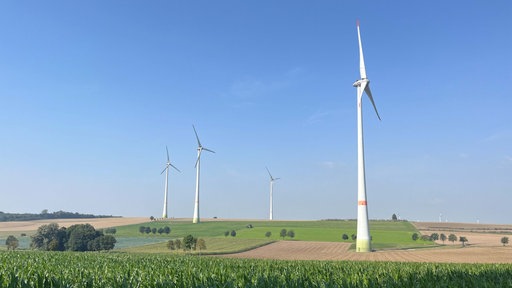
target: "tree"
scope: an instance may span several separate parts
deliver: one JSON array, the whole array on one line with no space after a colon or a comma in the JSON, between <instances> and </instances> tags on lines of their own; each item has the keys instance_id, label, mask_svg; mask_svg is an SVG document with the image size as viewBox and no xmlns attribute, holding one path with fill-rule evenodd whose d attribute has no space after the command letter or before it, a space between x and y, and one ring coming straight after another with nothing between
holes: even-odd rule
<instances>
[{"instance_id":1,"label":"tree","mask_svg":"<svg viewBox=\"0 0 512 288\"><path fill-rule=\"evenodd\" d=\"M509 238L505 236L506 237L502 237L501 240L501 242L503 245L504 246L509 243Z\"/></svg>"},{"instance_id":2,"label":"tree","mask_svg":"<svg viewBox=\"0 0 512 288\"><path fill-rule=\"evenodd\" d=\"M293 239L295 236L295 234L293 230L288 230L287 232L287 236Z\"/></svg>"},{"instance_id":3,"label":"tree","mask_svg":"<svg viewBox=\"0 0 512 288\"><path fill-rule=\"evenodd\" d=\"M443 233L440 234L440 239L443 243L444 245L444 243L447 238L445 234Z\"/></svg>"},{"instance_id":4,"label":"tree","mask_svg":"<svg viewBox=\"0 0 512 288\"><path fill-rule=\"evenodd\" d=\"M159 228L158 228L157 232L161 235L164 231L165 230L161 227Z\"/></svg>"},{"instance_id":5,"label":"tree","mask_svg":"<svg viewBox=\"0 0 512 288\"><path fill-rule=\"evenodd\" d=\"M156 234L157 230L157 228L152 228L151 231L153 234Z\"/></svg>"},{"instance_id":6,"label":"tree","mask_svg":"<svg viewBox=\"0 0 512 288\"><path fill-rule=\"evenodd\" d=\"M465 247L465 242L468 242L467 238L463 236L461 236L460 235L459 240L462 244L463 247Z\"/></svg>"},{"instance_id":7,"label":"tree","mask_svg":"<svg viewBox=\"0 0 512 288\"><path fill-rule=\"evenodd\" d=\"M197 239L197 246L201 252L201 250L206 250L206 244L204 239Z\"/></svg>"},{"instance_id":8,"label":"tree","mask_svg":"<svg viewBox=\"0 0 512 288\"><path fill-rule=\"evenodd\" d=\"M145 227L145 233L147 234L151 233L151 227L147 226L149 227Z\"/></svg>"},{"instance_id":9,"label":"tree","mask_svg":"<svg viewBox=\"0 0 512 288\"><path fill-rule=\"evenodd\" d=\"M357 238L357 235L356 234L352 234L351 237L351 238L354 242Z\"/></svg>"},{"instance_id":10,"label":"tree","mask_svg":"<svg viewBox=\"0 0 512 288\"><path fill-rule=\"evenodd\" d=\"M174 241L176 249L178 249L178 250L182 248L182 243L180 239L177 239Z\"/></svg>"},{"instance_id":11,"label":"tree","mask_svg":"<svg viewBox=\"0 0 512 288\"><path fill-rule=\"evenodd\" d=\"M448 236L448 240L453 243L456 241L457 241L457 236L455 234L451 234Z\"/></svg>"},{"instance_id":12,"label":"tree","mask_svg":"<svg viewBox=\"0 0 512 288\"><path fill-rule=\"evenodd\" d=\"M347 234L343 234L342 237L343 240L348 240L349 238Z\"/></svg>"},{"instance_id":13,"label":"tree","mask_svg":"<svg viewBox=\"0 0 512 288\"><path fill-rule=\"evenodd\" d=\"M232 230L230 234L231 234L232 237L235 237L237 233L236 232L235 230Z\"/></svg>"},{"instance_id":14,"label":"tree","mask_svg":"<svg viewBox=\"0 0 512 288\"><path fill-rule=\"evenodd\" d=\"M265 237L269 238L272 234L270 231L268 231L265 233Z\"/></svg>"},{"instance_id":15,"label":"tree","mask_svg":"<svg viewBox=\"0 0 512 288\"><path fill-rule=\"evenodd\" d=\"M396 214L392 214L392 221L397 221L398 219Z\"/></svg>"},{"instance_id":16,"label":"tree","mask_svg":"<svg viewBox=\"0 0 512 288\"><path fill-rule=\"evenodd\" d=\"M193 237L193 236L189 234L190 235L185 236L184 240L183 238L184 249L187 250L195 250L196 248L197 239Z\"/></svg>"},{"instance_id":17,"label":"tree","mask_svg":"<svg viewBox=\"0 0 512 288\"><path fill-rule=\"evenodd\" d=\"M47 251L65 251L65 243L67 242L67 238L66 227L59 228L58 223L50 223L39 227L36 232L31 238L31 242L30 246L35 249Z\"/></svg>"},{"instance_id":18,"label":"tree","mask_svg":"<svg viewBox=\"0 0 512 288\"><path fill-rule=\"evenodd\" d=\"M225 231L224 234L225 238L226 237L230 235L230 231Z\"/></svg>"},{"instance_id":19,"label":"tree","mask_svg":"<svg viewBox=\"0 0 512 288\"><path fill-rule=\"evenodd\" d=\"M417 241L419 237L418 233L413 233L412 236L412 240L416 241L416 239Z\"/></svg>"},{"instance_id":20,"label":"tree","mask_svg":"<svg viewBox=\"0 0 512 288\"><path fill-rule=\"evenodd\" d=\"M170 235L171 229L171 228L167 226L166 225L163 229L163 232L168 235L169 233Z\"/></svg>"},{"instance_id":21,"label":"tree","mask_svg":"<svg viewBox=\"0 0 512 288\"><path fill-rule=\"evenodd\" d=\"M150 216L150 221L152 221L156 220L154 216Z\"/></svg>"},{"instance_id":22,"label":"tree","mask_svg":"<svg viewBox=\"0 0 512 288\"><path fill-rule=\"evenodd\" d=\"M283 228L280 232L280 238L281 236L284 240L284 236L285 238L287 235L287 230Z\"/></svg>"},{"instance_id":23,"label":"tree","mask_svg":"<svg viewBox=\"0 0 512 288\"><path fill-rule=\"evenodd\" d=\"M437 233L432 233L430 236L431 240L435 241L439 240L439 234Z\"/></svg>"},{"instance_id":24,"label":"tree","mask_svg":"<svg viewBox=\"0 0 512 288\"><path fill-rule=\"evenodd\" d=\"M166 245L168 249L173 250L175 250L175 244L173 240L169 240L167 243L167 245Z\"/></svg>"},{"instance_id":25,"label":"tree","mask_svg":"<svg viewBox=\"0 0 512 288\"><path fill-rule=\"evenodd\" d=\"M145 233L146 229L146 227L144 226L140 226L139 229L140 234L141 233Z\"/></svg>"},{"instance_id":26,"label":"tree","mask_svg":"<svg viewBox=\"0 0 512 288\"><path fill-rule=\"evenodd\" d=\"M67 230L67 235L68 240L65 245L67 250L74 251L90 251L89 242L103 235L102 231L96 231L92 225L88 224L78 224L70 226ZM95 249L101 245L98 243L94 243L94 247Z\"/></svg>"},{"instance_id":27,"label":"tree","mask_svg":"<svg viewBox=\"0 0 512 288\"><path fill-rule=\"evenodd\" d=\"M5 243L7 247L7 250L14 250L19 246L19 242L17 238L15 236L11 235L10 234L7 238Z\"/></svg>"}]
</instances>

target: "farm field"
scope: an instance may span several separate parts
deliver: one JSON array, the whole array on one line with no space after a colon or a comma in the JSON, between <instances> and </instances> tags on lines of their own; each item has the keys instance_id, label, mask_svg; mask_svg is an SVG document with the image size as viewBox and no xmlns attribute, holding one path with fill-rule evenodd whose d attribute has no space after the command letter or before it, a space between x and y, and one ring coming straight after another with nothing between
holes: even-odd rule
<instances>
[{"instance_id":1,"label":"farm field","mask_svg":"<svg viewBox=\"0 0 512 288\"><path fill-rule=\"evenodd\" d=\"M200 254L230 254L222 257L292 260L336 260L371 261L428 262L463 263L512 263L512 248L508 246L504 247L500 244L501 237L508 235L510 225L495 225L448 223L370 221L375 252L359 254L353 251L353 240L342 241L341 236L344 232L349 236L356 232L356 222L343 220L323 221L274 221L250 220L207 220L198 225L191 223L190 219L173 219L162 221L150 221L146 218L107 218L105 219L79 219L79 221L58 221L60 225L67 226L79 223L89 223L98 228L116 226L117 232L115 236L118 240L114 251L126 253L184 254L184 251L172 252L166 248L166 242L170 239L178 239L190 234L206 240L207 249ZM412 241L411 234L419 231L424 234L438 233L453 234L468 237L468 247L462 248L459 242L448 242ZM33 234L39 225L48 224L41 221L28 221L32 223L0 222L0 241L5 242L6 235L10 233L18 236L21 231L27 231L29 235ZM172 229L170 235L148 234L138 232L141 225L156 228L168 226ZM280 238L279 233L282 228L294 230L295 238ZM29 248L30 237L17 237L20 241L20 248ZM224 236L224 232L236 230L236 237ZM271 232L271 237L265 237L265 232ZM5 246L1 245L0 250L5 250ZM246 228L250 223L253 228Z\"/></svg>"},{"instance_id":2,"label":"farm field","mask_svg":"<svg viewBox=\"0 0 512 288\"><path fill-rule=\"evenodd\" d=\"M0 253L0 287L7 287L430 287L434 285L440 287L510 287L512 283L512 264L457 264L348 261L289 261L242 259L227 259L212 257L193 257L187 254L182 256L106 253L72 253L66 252L10 251Z\"/></svg>"}]
</instances>

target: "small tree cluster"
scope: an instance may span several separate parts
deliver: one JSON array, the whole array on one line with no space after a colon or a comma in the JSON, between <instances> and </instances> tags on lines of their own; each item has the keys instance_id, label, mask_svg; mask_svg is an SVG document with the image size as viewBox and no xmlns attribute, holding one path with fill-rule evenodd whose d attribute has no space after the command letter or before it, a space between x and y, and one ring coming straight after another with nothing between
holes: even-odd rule
<instances>
[{"instance_id":1,"label":"small tree cluster","mask_svg":"<svg viewBox=\"0 0 512 288\"><path fill-rule=\"evenodd\" d=\"M200 250L205 250L206 248L206 243L204 239L200 239L196 238L191 235L188 235L184 237L183 242L184 249L187 251L199 249Z\"/></svg>"},{"instance_id":2,"label":"small tree cluster","mask_svg":"<svg viewBox=\"0 0 512 288\"><path fill-rule=\"evenodd\" d=\"M113 235L104 235L103 231L99 230L95 230L93 226L89 224L79 224L73 225L68 228L60 227L55 222L50 224L39 226L37 233L32 236L31 247L39 250L52 251L62 251L66 250L73 251L91 251L110 250L114 248L116 241Z\"/></svg>"},{"instance_id":3,"label":"small tree cluster","mask_svg":"<svg viewBox=\"0 0 512 288\"><path fill-rule=\"evenodd\" d=\"M171 230L171 228L167 226L158 228L152 227L154 228L152 228L148 226L140 226L139 228L139 232L142 234L151 234L149 233L155 234L157 233L161 235L165 233L166 235L170 234Z\"/></svg>"},{"instance_id":4,"label":"small tree cluster","mask_svg":"<svg viewBox=\"0 0 512 288\"><path fill-rule=\"evenodd\" d=\"M501 242L503 245L504 246L509 243L509 238L505 236L501 238Z\"/></svg>"},{"instance_id":5,"label":"small tree cluster","mask_svg":"<svg viewBox=\"0 0 512 288\"><path fill-rule=\"evenodd\" d=\"M294 230L288 230L283 228L280 232L280 237L284 238L283 239L288 236L289 237L293 239L295 237L295 233Z\"/></svg>"}]
</instances>

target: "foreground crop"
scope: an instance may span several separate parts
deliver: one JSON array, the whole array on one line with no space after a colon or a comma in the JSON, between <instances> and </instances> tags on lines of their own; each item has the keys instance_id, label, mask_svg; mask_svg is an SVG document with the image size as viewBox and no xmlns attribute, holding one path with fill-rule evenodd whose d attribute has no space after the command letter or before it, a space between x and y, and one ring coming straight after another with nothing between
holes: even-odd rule
<instances>
[{"instance_id":1,"label":"foreground crop","mask_svg":"<svg viewBox=\"0 0 512 288\"><path fill-rule=\"evenodd\" d=\"M365 262L282 261L214 258L209 257L119 254L111 253L33 252L25 251L21 252L0 252L0 287L384 287L512 287L512 264L443 264L421 263Z\"/></svg>"}]
</instances>

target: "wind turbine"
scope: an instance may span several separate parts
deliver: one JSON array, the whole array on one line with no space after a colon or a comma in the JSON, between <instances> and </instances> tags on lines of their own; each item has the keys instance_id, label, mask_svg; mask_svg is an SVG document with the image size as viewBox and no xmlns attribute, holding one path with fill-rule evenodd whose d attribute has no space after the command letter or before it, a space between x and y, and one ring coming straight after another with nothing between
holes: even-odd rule
<instances>
[{"instance_id":1,"label":"wind turbine","mask_svg":"<svg viewBox=\"0 0 512 288\"><path fill-rule=\"evenodd\" d=\"M268 173L270 177L270 215L269 220L273 220L273 185L274 181L281 179L279 178L273 178L273 177L270 172L268 168L266 167Z\"/></svg>"},{"instance_id":2,"label":"wind turbine","mask_svg":"<svg viewBox=\"0 0 512 288\"><path fill-rule=\"evenodd\" d=\"M168 194L168 181L169 171L169 167L173 167L175 169L179 172L181 172L180 170L173 165L172 165L170 161L169 154L167 146L166 147L167 157L167 161L166 166L162 172L160 173L162 174L166 171L165 186L164 203L163 214L162 218L167 218Z\"/></svg>"},{"instance_id":3,"label":"wind turbine","mask_svg":"<svg viewBox=\"0 0 512 288\"><path fill-rule=\"evenodd\" d=\"M371 239L369 231L368 213L367 202L365 176L364 149L363 139L362 98L364 93L366 93L372 104L379 120L381 119L379 115L373 99L369 84L370 82L367 77L365 68L362 45L360 33L359 21L357 21L357 28L359 44L360 64L360 75L361 79L356 81L353 86L357 88L357 114L358 136L358 207L357 230L356 252L371 252Z\"/></svg>"},{"instance_id":4,"label":"wind turbine","mask_svg":"<svg viewBox=\"0 0 512 288\"><path fill-rule=\"evenodd\" d=\"M193 223L198 223L200 222L199 211L199 190L200 168L200 162L201 152L204 150L212 153L216 153L215 152L202 146L195 128L193 124L193 127L198 144L198 146L197 150L198 154L197 159L195 164L196 172L196 184L195 203L194 210Z\"/></svg>"}]
</instances>

